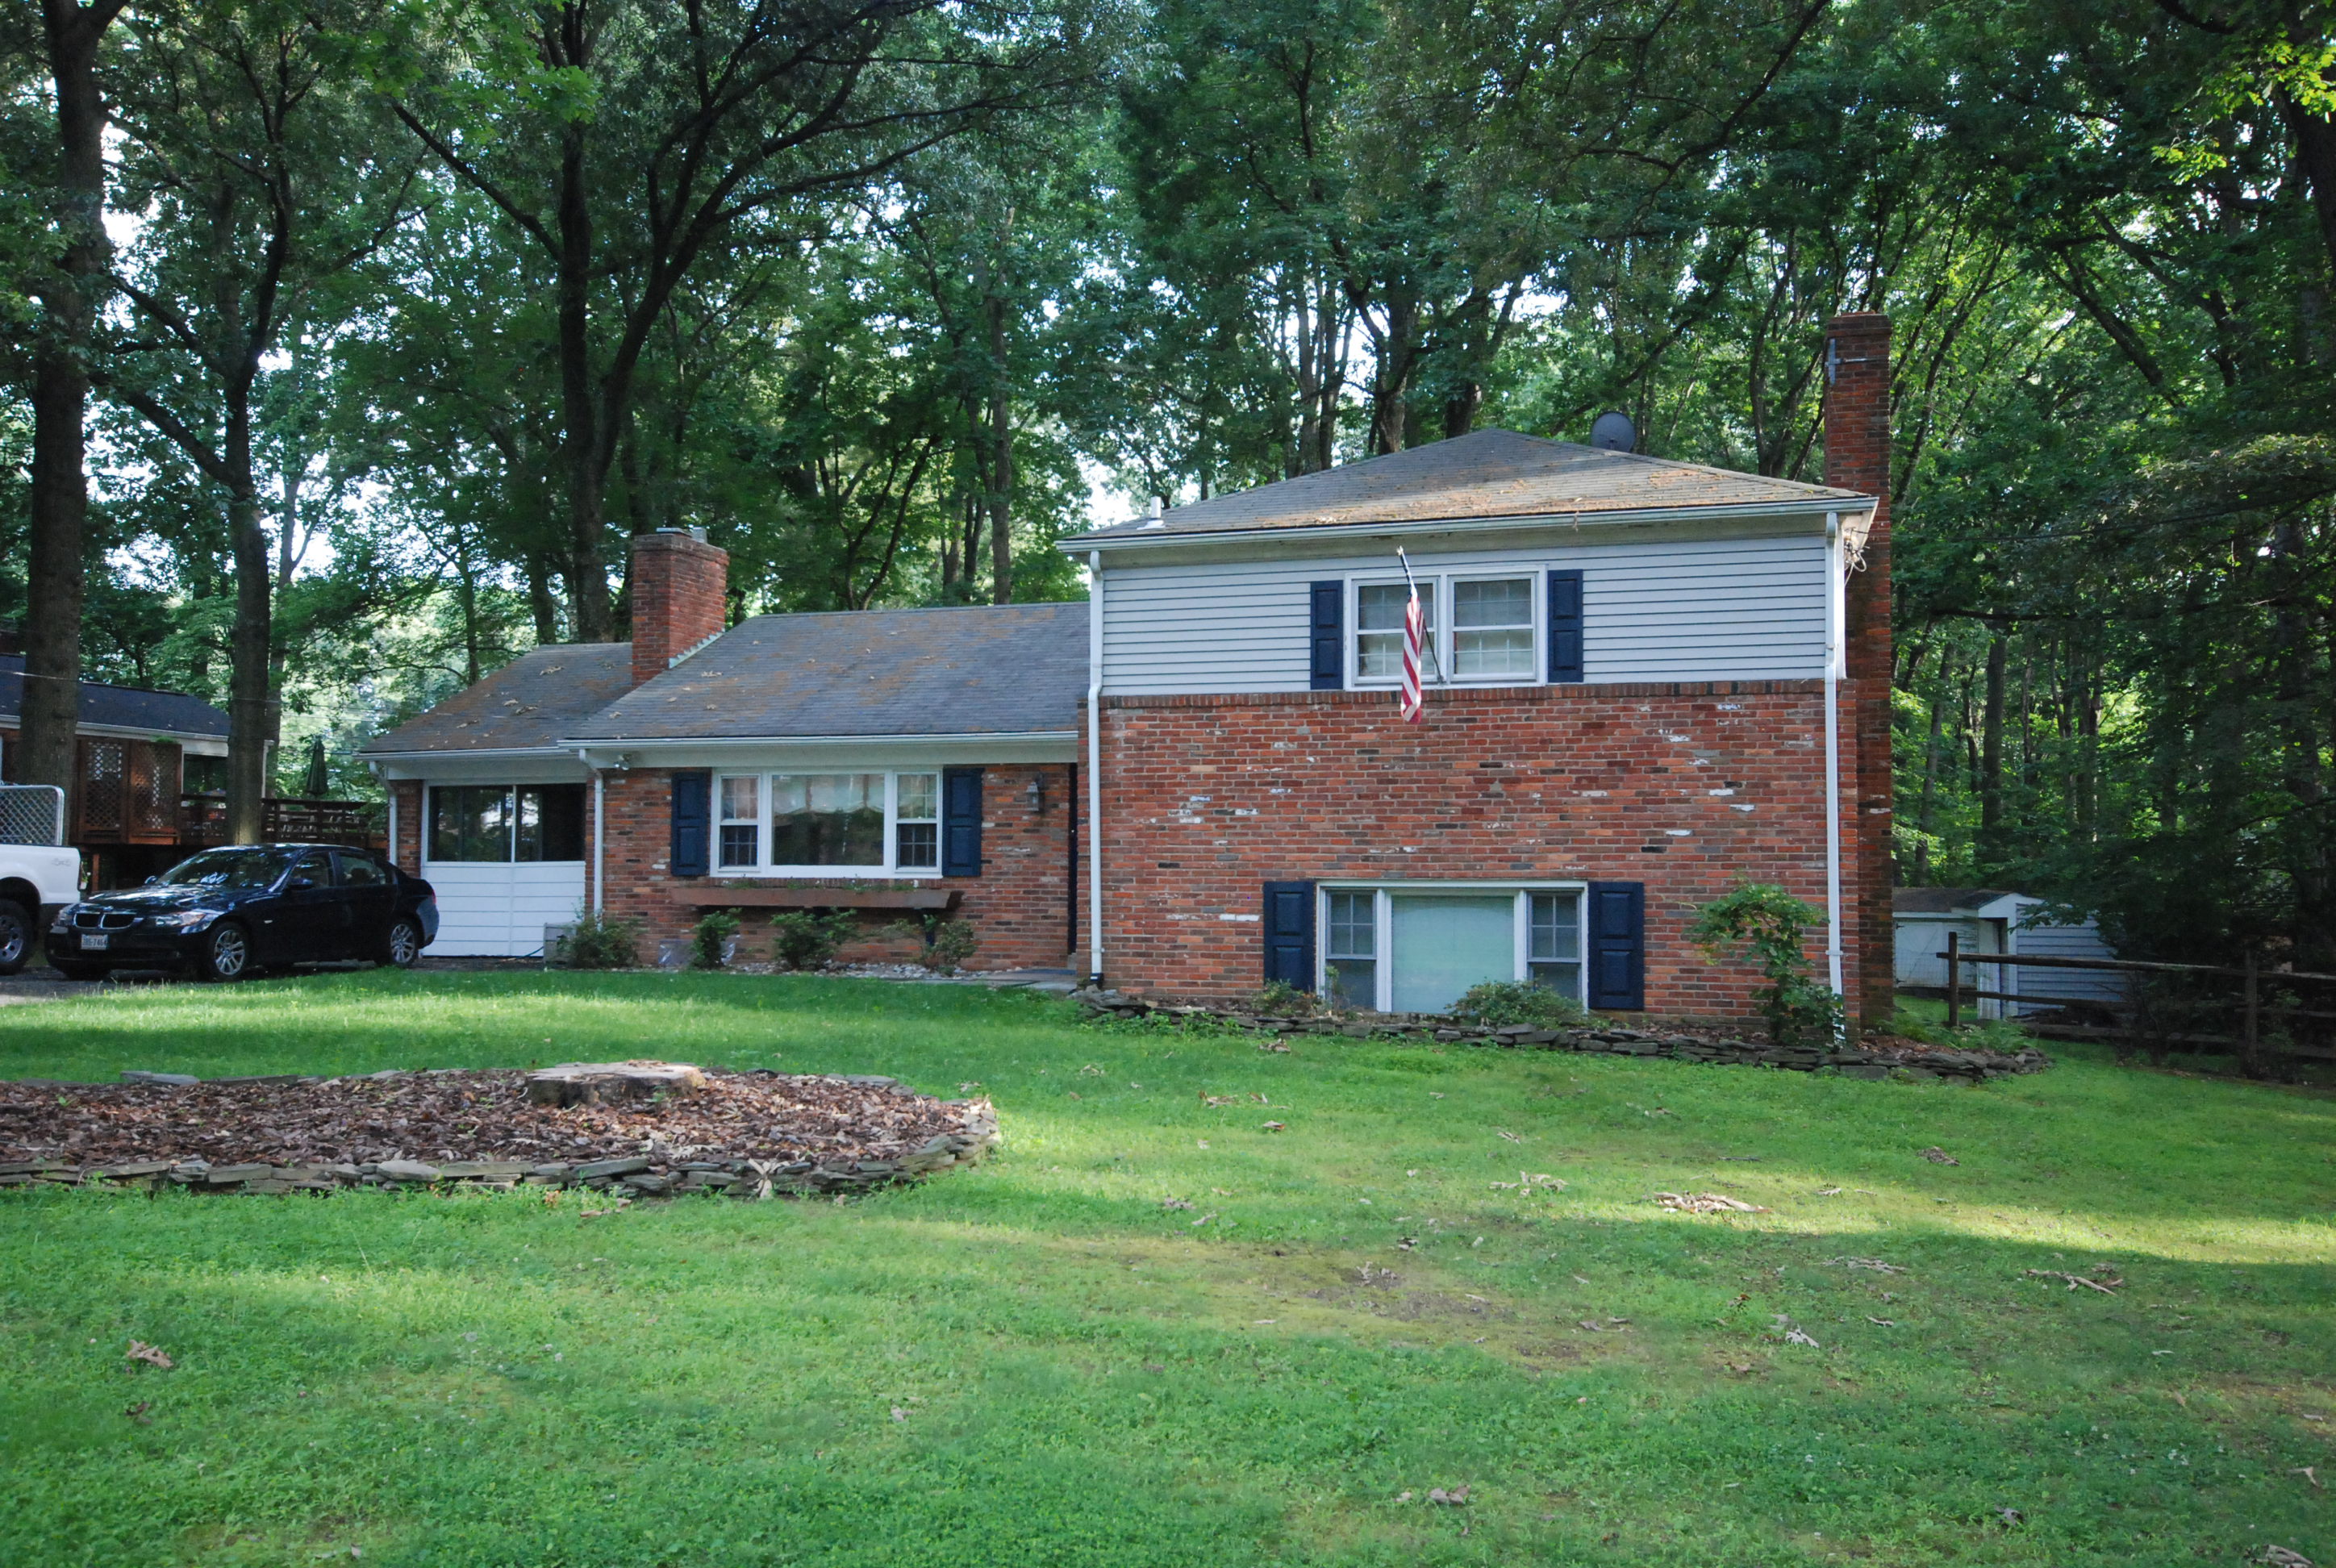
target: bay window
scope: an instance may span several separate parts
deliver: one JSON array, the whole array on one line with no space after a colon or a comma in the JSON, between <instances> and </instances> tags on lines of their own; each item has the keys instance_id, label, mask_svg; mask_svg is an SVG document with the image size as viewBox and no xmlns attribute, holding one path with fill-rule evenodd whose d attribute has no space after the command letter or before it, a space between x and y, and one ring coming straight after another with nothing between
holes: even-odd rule
<instances>
[{"instance_id":1,"label":"bay window","mask_svg":"<svg viewBox=\"0 0 2336 1568\"><path fill-rule=\"evenodd\" d=\"M834 874L859 872L875 874L930 872L938 869L939 778L938 773L836 772L720 774L715 781L717 871L735 874Z\"/></svg>"}]
</instances>

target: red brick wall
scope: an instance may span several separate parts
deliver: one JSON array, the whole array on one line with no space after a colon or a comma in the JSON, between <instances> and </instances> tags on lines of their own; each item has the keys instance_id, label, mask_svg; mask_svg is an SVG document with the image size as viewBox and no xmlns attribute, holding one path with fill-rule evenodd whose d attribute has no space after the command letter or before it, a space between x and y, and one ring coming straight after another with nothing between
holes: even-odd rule
<instances>
[{"instance_id":1,"label":"red brick wall","mask_svg":"<svg viewBox=\"0 0 2336 1568\"><path fill-rule=\"evenodd\" d=\"M605 907L608 913L644 920L644 959L654 959L656 940L684 935L703 911L676 896L685 889L715 888L731 880L750 886L851 886L938 888L961 892L959 914L973 923L981 941L973 968L1062 968L1070 948L1072 770L1065 765L1008 765L986 767L983 794L983 872L978 878L900 880L840 878L818 881L728 878L675 879L669 870L671 773L659 769L605 774L607 845ZM876 940L877 929L904 917L874 911L861 919L869 939L845 950L851 959L908 958L914 944ZM740 957L757 960L769 956L769 910L742 910ZM1027 787L1035 777L1042 783L1041 799L1034 806Z\"/></svg>"},{"instance_id":2,"label":"red brick wall","mask_svg":"<svg viewBox=\"0 0 2336 1568\"><path fill-rule=\"evenodd\" d=\"M1263 969L1260 884L1282 879L1613 879L1646 884L1646 1003L1654 1014L1747 1017L1756 979L1743 965L1711 966L1682 936L1696 907L1745 878L1777 882L1820 907L1825 895L1822 682L1775 681L1564 687L1431 694L1423 724L1403 725L1387 693L1329 693L1105 698L1104 702L1104 862L1107 980L1153 995L1216 998L1254 991ZM1845 921L1846 989L1856 997L1860 930ZM1858 844L1845 833L1844 879L1857 875ZM1892 947L1885 920L1875 949L1886 977ZM1811 958L1823 974L1822 932L1813 938ZM1843 687L1844 736L1854 688Z\"/></svg>"},{"instance_id":3,"label":"red brick wall","mask_svg":"<svg viewBox=\"0 0 2336 1568\"><path fill-rule=\"evenodd\" d=\"M1878 930L1891 930L1893 802L1892 684L1894 673L1890 513L1892 483L1890 318L1875 312L1837 316L1827 326L1836 368L1825 399L1825 482L1878 497L1861 569L1849 575L1845 594L1845 667L1862 694L1854 706L1856 820L1860 842L1859 872L1853 883L1864 921ZM1894 1004L1893 974L1888 966L1874 966L1864 974L1863 1012L1874 1018L1886 1018Z\"/></svg>"},{"instance_id":4,"label":"red brick wall","mask_svg":"<svg viewBox=\"0 0 2336 1568\"><path fill-rule=\"evenodd\" d=\"M393 861L401 869L414 875L422 876L421 855L423 826L423 784L418 781L398 781L388 783L387 793L394 804L395 821L395 842L389 847Z\"/></svg>"},{"instance_id":5,"label":"red brick wall","mask_svg":"<svg viewBox=\"0 0 2336 1568\"><path fill-rule=\"evenodd\" d=\"M724 629L726 622L726 553L685 531L662 531L638 535L633 541L629 582L632 680L637 687L667 669L675 657L688 652Z\"/></svg>"}]
</instances>

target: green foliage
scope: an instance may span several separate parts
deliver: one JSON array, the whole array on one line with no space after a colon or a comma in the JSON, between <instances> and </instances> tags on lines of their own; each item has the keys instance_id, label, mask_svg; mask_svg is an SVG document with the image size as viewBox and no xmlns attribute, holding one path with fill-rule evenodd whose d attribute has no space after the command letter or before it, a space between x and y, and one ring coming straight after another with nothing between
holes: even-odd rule
<instances>
[{"instance_id":1,"label":"green foliage","mask_svg":"<svg viewBox=\"0 0 2336 1568\"><path fill-rule=\"evenodd\" d=\"M1717 963L1726 949L1740 943L1768 982L1754 995L1767 1023L1772 1042L1781 1046L1832 1044L1842 1033L1844 1017L1841 998L1827 986L1812 978L1805 944L1808 931L1825 922L1824 911L1796 899L1779 885L1746 881L1700 909L1688 934Z\"/></svg>"},{"instance_id":2,"label":"green foliage","mask_svg":"<svg viewBox=\"0 0 2336 1568\"><path fill-rule=\"evenodd\" d=\"M1322 1008L1322 999L1315 994L1278 979L1268 983L1251 996L1249 1006L1257 1013L1276 1016L1301 1017L1309 1016Z\"/></svg>"},{"instance_id":3,"label":"green foliage","mask_svg":"<svg viewBox=\"0 0 2336 1568\"><path fill-rule=\"evenodd\" d=\"M978 936L973 921L962 917L951 917L931 924L918 960L928 969L941 975L953 975L969 963L979 947Z\"/></svg>"},{"instance_id":4,"label":"green foliage","mask_svg":"<svg viewBox=\"0 0 2336 1568\"><path fill-rule=\"evenodd\" d=\"M740 927L740 918L735 911L716 909L707 911L691 927L690 968L706 970L720 969L727 963L730 946Z\"/></svg>"},{"instance_id":5,"label":"green foliage","mask_svg":"<svg viewBox=\"0 0 2336 1568\"><path fill-rule=\"evenodd\" d=\"M974 988L718 974L460 973L339 974L228 988L135 987L75 1002L0 1008L0 1076L97 1082L129 1062L211 1076L484 1066L663 1054L789 1073L895 1073L926 1092L992 1097L1008 1141L985 1165L843 1204L683 1198L579 1220L595 1194L347 1193L297 1201L36 1187L0 1189L0 1289L9 1303L0 1415L0 1562L131 1563L1042 1563L1241 1568L1290 1561L1288 1500L1309 1498L1305 1566L1786 1563L1842 1543L1876 1543L1876 1560L1994 1568L2123 1568L2136 1562L2135 1498L2148 1496L2147 1561L2233 1561L2233 1543L2287 1543L2318 1559L2327 1506L2306 1481L2336 1342L2324 1154L2336 1138L2336 1100L2114 1067L2103 1049L2064 1047L2051 1073L1982 1088L1301 1037L1282 1055L1249 1037L1074 1025L1068 1008ZM1757 1215L1674 1216L1650 1203L1714 1151L1763 1156L1716 1169ZM2130 1280L2113 1298L2025 1273L2100 1266ZM1473 1487L1463 1520L1420 1503L1422 1482ZM173 1357L169 1373L122 1360L132 1336ZM1503 1189L1523 1168L1564 1179L1563 1191ZM2049 1472L2049 1507L2005 1487ZM1974 1370L1971 1348L2007 1342L2019 1353ZM1012 1501L968 1529L967 1495ZM1592 1310L1633 1331L1562 1330ZM1780 1314L1819 1345L1786 1344Z\"/></svg>"},{"instance_id":6,"label":"green foliage","mask_svg":"<svg viewBox=\"0 0 2336 1568\"><path fill-rule=\"evenodd\" d=\"M1492 1027L1523 1026L1547 1029L1574 1028L1585 1021L1587 1015L1577 1002L1548 987L1529 982L1487 980L1471 988L1449 1009L1455 1018L1475 1027Z\"/></svg>"},{"instance_id":7,"label":"green foliage","mask_svg":"<svg viewBox=\"0 0 2336 1568\"><path fill-rule=\"evenodd\" d=\"M643 923L637 919L618 917L587 908L579 910L554 957L561 964L570 969L597 970L628 969L638 963L638 946Z\"/></svg>"},{"instance_id":8,"label":"green foliage","mask_svg":"<svg viewBox=\"0 0 2336 1568\"><path fill-rule=\"evenodd\" d=\"M769 923L774 933L774 957L789 969L806 970L823 968L858 930L855 918L847 911L784 911L773 916Z\"/></svg>"}]
</instances>

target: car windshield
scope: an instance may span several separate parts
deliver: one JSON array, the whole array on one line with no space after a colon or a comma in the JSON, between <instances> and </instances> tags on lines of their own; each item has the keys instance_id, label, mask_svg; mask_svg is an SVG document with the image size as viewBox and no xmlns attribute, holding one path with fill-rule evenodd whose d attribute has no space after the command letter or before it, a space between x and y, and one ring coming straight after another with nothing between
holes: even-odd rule
<instances>
[{"instance_id":1,"label":"car windshield","mask_svg":"<svg viewBox=\"0 0 2336 1568\"><path fill-rule=\"evenodd\" d=\"M166 885L196 886L245 890L268 888L280 877L298 852L277 849L231 849L207 852L191 858L163 874L160 881Z\"/></svg>"}]
</instances>

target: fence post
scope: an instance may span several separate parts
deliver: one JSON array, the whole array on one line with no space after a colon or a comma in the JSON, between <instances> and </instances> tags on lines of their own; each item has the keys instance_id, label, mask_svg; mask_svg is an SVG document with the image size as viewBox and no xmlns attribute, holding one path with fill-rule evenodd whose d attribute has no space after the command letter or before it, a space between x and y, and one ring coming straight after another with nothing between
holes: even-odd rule
<instances>
[{"instance_id":1,"label":"fence post","mask_svg":"<svg viewBox=\"0 0 2336 1568\"><path fill-rule=\"evenodd\" d=\"M2244 1009L2242 1039L2242 1066L2245 1076L2252 1077L2260 1076L2259 1051L2259 1012L2258 958L2251 947L2245 956L2244 1002Z\"/></svg>"},{"instance_id":2,"label":"fence post","mask_svg":"<svg viewBox=\"0 0 2336 1568\"><path fill-rule=\"evenodd\" d=\"M1958 1027L1961 998L1960 970L1960 932L1950 930L1947 936L1946 1026L1951 1030Z\"/></svg>"}]
</instances>

